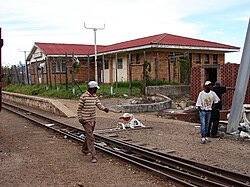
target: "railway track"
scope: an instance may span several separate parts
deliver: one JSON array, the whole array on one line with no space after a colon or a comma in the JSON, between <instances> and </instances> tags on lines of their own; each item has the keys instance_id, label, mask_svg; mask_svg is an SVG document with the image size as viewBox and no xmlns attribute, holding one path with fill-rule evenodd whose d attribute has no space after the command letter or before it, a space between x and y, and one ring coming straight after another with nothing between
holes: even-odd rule
<instances>
[{"instance_id":1,"label":"railway track","mask_svg":"<svg viewBox=\"0 0 250 187\"><path fill-rule=\"evenodd\" d=\"M218 186L219 187L231 186L238 187L250 187L250 176L237 173L216 167L207 165L205 164L188 160L165 153L150 149L142 146L131 144L127 142L119 140L95 133L96 144L95 145L97 149L127 161L148 170L165 179L172 182L178 186L200 186L204 187L209 186L214 187ZM14 105L3 102L3 109L7 110L25 118L42 127L47 128L62 135L80 142L83 142L85 137L85 132L81 129L76 128L69 125L28 110Z\"/></svg>"}]
</instances>

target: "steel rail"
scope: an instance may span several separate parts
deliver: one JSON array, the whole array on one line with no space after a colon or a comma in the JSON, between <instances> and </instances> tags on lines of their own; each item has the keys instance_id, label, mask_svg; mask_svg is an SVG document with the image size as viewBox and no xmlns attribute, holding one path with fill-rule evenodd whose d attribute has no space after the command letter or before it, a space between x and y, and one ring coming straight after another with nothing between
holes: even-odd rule
<instances>
[{"instance_id":1,"label":"steel rail","mask_svg":"<svg viewBox=\"0 0 250 187\"><path fill-rule=\"evenodd\" d=\"M143 156L161 163L171 167L174 168L191 173L197 176L203 175L206 178L210 180L216 181L216 182L231 186L250 186L247 181L244 182L236 180L220 174L214 173L205 169L197 167L193 165L167 157L164 156L156 152L152 152L152 150L147 150L142 148L142 147L129 144L125 142L120 142L120 144L115 141L112 140L112 139L96 135L94 136L96 137L107 143L108 142L113 145L115 145L121 148L126 149L127 149L127 145L130 152L136 153Z\"/></svg>"},{"instance_id":2,"label":"steel rail","mask_svg":"<svg viewBox=\"0 0 250 187\"><path fill-rule=\"evenodd\" d=\"M95 134L96 139L99 141L103 141L109 144L114 145L125 150L128 152L132 152L140 155L141 157L145 157L156 162L167 165L171 167L176 170L183 172L184 171L189 174L191 173L201 178L206 178L206 186L223 186L223 184L231 186L249 186L247 181L243 182L230 178L223 176L220 174L216 174L210 171L208 171L203 168L198 168L194 166L192 161L192 165L178 161L168 158L164 154L157 152L153 150L148 150L145 148L134 145L128 144L128 143L117 140L110 139L99 135ZM51 127L45 126L59 133L66 135L79 141L84 141L78 135L84 133L84 131L68 125L46 117L45 115L41 117L46 118L49 120L67 127L71 129L74 132L78 132L78 134L74 135L66 131L62 131L61 129L55 129L55 127L58 128L58 126L54 125ZM187 178L192 179L193 183L197 184L197 185L202 183L200 179L194 180L194 177L185 176L184 179ZM44 126L44 122L42 123L33 119L29 119L35 123L39 123ZM159 166L152 166L152 161L150 167L155 167L159 168ZM42 116L40 114L33 114L38 116ZM176 176L181 177L178 175L183 175L178 173ZM26 112L30 112L30 111L23 109ZM27 118L26 114L22 116ZM164 170L166 170L166 166L164 166ZM100 149L99 145L95 145L99 148ZM11 105L15 108L17 106ZM59 128L63 127L59 125ZM209 182L212 185L208 185ZM125 155L128 157L128 154ZM134 160L137 158L133 158ZM147 161L143 161L146 163ZM202 176L199 174L203 174ZM247 176L249 180L249 176Z\"/></svg>"},{"instance_id":3,"label":"steel rail","mask_svg":"<svg viewBox=\"0 0 250 187\"><path fill-rule=\"evenodd\" d=\"M233 172L214 166L210 166L206 164L195 161L189 160L179 157L166 153L165 153L158 151L150 149L136 145L133 144L134 147L136 147L152 152L163 156L166 157L182 162L207 170L212 172L217 173L221 175L229 177L242 182L245 183L250 183L250 176L235 172ZM121 143L127 144L128 143L120 140L115 140Z\"/></svg>"},{"instance_id":4,"label":"steel rail","mask_svg":"<svg viewBox=\"0 0 250 187\"><path fill-rule=\"evenodd\" d=\"M179 184L180 186L195 187L197 186L195 185L194 185L189 182L187 182L184 180L179 179L165 173L161 172L156 169L144 165L128 158L129 155L125 155L118 154L118 152L113 149L106 148L97 144L95 144L95 147L103 151L119 158L126 160L139 166L149 170L156 173L157 175L168 179L169 180L173 181L175 183ZM24 114L14 111L3 106L4 109L16 114L35 123L44 128L44 127L61 134L65 135L73 139L78 141L83 142L84 139L77 136L64 131L59 130L55 128L52 128L55 126L47 126L43 124L45 123L38 120L34 119ZM34 115L41 117L39 114L34 113ZM25 108L24 110L27 112L27 111ZM52 121L56 121L54 120L52 119ZM15 107L14 105L11 106Z\"/></svg>"}]
</instances>

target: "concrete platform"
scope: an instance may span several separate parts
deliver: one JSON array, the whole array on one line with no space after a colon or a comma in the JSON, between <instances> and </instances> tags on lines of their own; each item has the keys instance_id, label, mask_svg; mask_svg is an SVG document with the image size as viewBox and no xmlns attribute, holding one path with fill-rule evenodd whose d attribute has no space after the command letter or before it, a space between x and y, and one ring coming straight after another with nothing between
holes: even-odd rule
<instances>
[{"instance_id":1,"label":"concrete platform","mask_svg":"<svg viewBox=\"0 0 250 187\"><path fill-rule=\"evenodd\" d=\"M70 118L72 117L76 117L77 116L76 112L73 112L70 108L66 107L63 103L55 99L43 98L34 96L30 96L16 93L7 92L3 91L2 94L3 101L9 101L27 106L33 107L37 109L40 109L46 111L51 112L58 115Z\"/></svg>"}]
</instances>

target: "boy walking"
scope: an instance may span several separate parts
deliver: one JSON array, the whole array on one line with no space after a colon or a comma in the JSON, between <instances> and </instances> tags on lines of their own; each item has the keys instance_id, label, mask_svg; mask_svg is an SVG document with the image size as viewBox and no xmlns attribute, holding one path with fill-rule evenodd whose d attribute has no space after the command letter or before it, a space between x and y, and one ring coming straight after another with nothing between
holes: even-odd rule
<instances>
[{"instance_id":1,"label":"boy walking","mask_svg":"<svg viewBox=\"0 0 250 187\"><path fill-rule=\"evenodd\" d=\"M109 111L109 109L103 106L97 96L96 93L99 88L98 84L94 81L90 81L88 84L88 90L84 93L81 95L78 106L77 113L79 122L82 124L85 131L85 135L86 135L84 143L82 147L82 152L85 154L91 153L92 157L92 163L96 163L97 162L96 151L94 145L94 136L93 132L95 127L96 121L96 107L97 107L101 110L105 111L107 114Z\"/></svg>"},{"instance_id":2,"label":"boy walking","mask_svg":"<svg viewBox=\"0 0 250 187\"><path fill-rule=\"evenodd\" d=\"M209 142L208 135L208 128L211 116L212 109L214 106L214 104L218 103L220 100L218 96L217 96L215 92L211 91L212 87L212 83L210 81L206 81L204 84L203 91L200 92L197 99L196 106L198 108L199 112L200 122L200 126L201 140L203 144Z\"/></svg>"}]
</instances>

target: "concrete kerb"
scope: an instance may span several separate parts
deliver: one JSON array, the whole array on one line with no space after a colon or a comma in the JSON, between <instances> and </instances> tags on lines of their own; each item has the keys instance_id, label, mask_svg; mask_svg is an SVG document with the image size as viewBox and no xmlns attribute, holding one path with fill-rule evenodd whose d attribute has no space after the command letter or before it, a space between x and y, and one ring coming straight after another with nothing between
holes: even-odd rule
<instances>
[{"instance_id":1,"label":"concrete kerb","mask_svg":"<svg viewBox=\"0 0 250 187\"><path fill-rule=\"evenodd\" d=\"M60 102L56 100L52 99L36 97L37 96L31 96L15 93L7 92L3 91L2 94L2 96L3 100L7 100L20 104L36 108L56 114L70 118L72 117L76 117L77 115L72 111L65 106Z\"/></svg>"},{"instance_id":2,"label":"concrete kerb","mask_svg":"<svg viewBox=\"0 0 250 187\"><path fill-rule=\"evenodd\" d=\"M159 111L171 108L172 106L172 100L168 97L161 94L156 94L157 96L162 97L166 100L159 102L155 103L143 104L127 104L112 106L108 106L114 111L119 111L125 113L125 112L130 113L137 113L148 112L152 112Z\"/></svg>"},{"instance_id":3,"label":"concrete kerb","mask_svg":"<svg viewBox=\"0 0 250 187\"><path fill-rule=\"evenodd\" d=\"M36 108L56 114L70 118L71 117L77 117L76 113L75 113L64 105L61 102L54 99L44 98L34 96L30 96L16 93L7 92L3 92L3 99L12 101L13 102L32 107ZM114 105L107 107L114 111L133 113L152 112L159 111L171 108L172 106L172 100L168 97L162 94L154 94L165 99L164 101L156 102L157 103L141 104L132 104Z\"/></svg>"}]
</instances>

